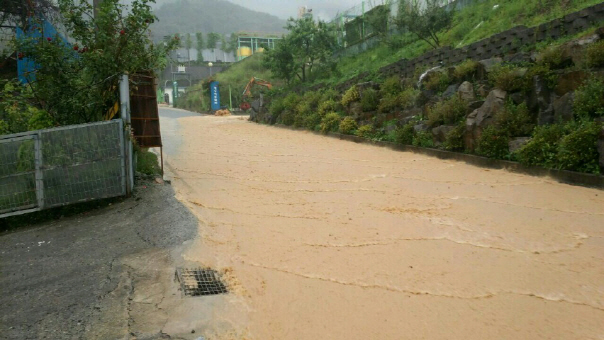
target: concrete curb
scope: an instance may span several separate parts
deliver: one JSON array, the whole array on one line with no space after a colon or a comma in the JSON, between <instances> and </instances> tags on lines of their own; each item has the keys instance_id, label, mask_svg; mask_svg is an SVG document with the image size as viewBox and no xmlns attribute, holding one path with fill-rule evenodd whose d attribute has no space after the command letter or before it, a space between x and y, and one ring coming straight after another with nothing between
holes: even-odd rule
<instances>
[{"instance_id":1,"label":"concrete curb","mask_svg":"<svg viewBox=\"0 0 604 340\"><path fill-rule=\"evenodd\" d=\"M301 128L292 127L279 124L276 124L271 126L296 131L303 131L322 136L359 143L385 147L397 151L412 152L442 159L449 159L461 161L469 164L481 167L495 169L504 169L511 172L541 177L549 177L559 182L569 184L595 188L600 189L604 189L604 176L576 172L564 170L550 169L540 167L523 165L517 162L493 159L480 156L442 150L419 147L407 145L402 145L390 142L369 140L361 137L331 132L326 134Z\"/></svg>"}]
</instances>

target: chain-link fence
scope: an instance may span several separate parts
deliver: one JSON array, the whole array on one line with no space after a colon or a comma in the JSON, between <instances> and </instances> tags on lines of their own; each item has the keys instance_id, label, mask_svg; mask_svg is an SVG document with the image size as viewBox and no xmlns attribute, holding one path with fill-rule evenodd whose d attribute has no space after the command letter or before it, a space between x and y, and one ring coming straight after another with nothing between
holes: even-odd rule
<instances>
[{"instance_id":1,"label":"chain-link fence","mask_svg":"<svg viewBox=\"0 0 604 340\"><path fill-rule=\"evenodd\" d=\"M95 123L28 132L19 134L0 136L0 217L18 214L96 199L126 195L126 165L123 126L122 119L105 122Z\"/></svg>"}]
</instances>

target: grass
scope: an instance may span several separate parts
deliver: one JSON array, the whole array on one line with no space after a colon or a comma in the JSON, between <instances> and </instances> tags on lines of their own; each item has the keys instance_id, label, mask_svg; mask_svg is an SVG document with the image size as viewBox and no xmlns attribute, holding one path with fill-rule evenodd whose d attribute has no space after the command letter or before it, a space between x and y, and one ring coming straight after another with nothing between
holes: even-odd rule
<instances>
[{"instance_id":1,"label":"grass","mask_svg":"<svg viewBox=\"0 0 604 340\"><path fill-rule=\"evenodd\" d=\"M152 152L148 151L148 149L138 149L136 152L137 160L136 167L137 167L136 171L149 176L161 175L161 168L159 164L158 158L156 154Z\"/></svg>"}]
</instances>

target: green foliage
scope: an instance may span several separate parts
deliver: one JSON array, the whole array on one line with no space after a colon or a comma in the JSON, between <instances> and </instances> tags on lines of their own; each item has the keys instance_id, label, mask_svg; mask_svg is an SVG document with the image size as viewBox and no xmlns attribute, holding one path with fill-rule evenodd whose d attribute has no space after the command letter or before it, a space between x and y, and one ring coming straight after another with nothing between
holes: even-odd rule
<instances>
[{"instance_id":1,"label":"green foliage","mask_svg":"<svg viewBox=\"0 0 604 340\"><path fill-rule=\"evenodd\" d=\"M155 153L151 152L146 149L137 149L136 152L137 162L136 167L137 167L136 171L150 176L159 175L161 174L161 169L159 164L157 155Z\"/></svg>"},{"instance_id":2,"label":"green foliage","mask_svg":"<svg viewBox=\"0 0 604 340\"><path fill-rule=\"evenodd\" d=\"M558 77L557 73L551 70L549 64L536 64L529 67L529 68L523 80L524 84L522 89L525 93L529 93L533 86L534 77L539 77L544 80L545 84L548 89L554 89L558 82Z\"/></svg>"},{"instance_id":3,"label":"green foliage","mask_svg":"<svg viewBox=\"0 0 604 340\"><path fill-rule=\"evenodd\" d=\"M388 95L396 96L398 94L402 91L402 87L398 76L393 76L388 78L387 78L382 85L381 84L380 90L382 97L384 97Z\"/></svg>"},{"instance_id":4,"label":"green foliage","mask_svg":"<svg viewBox=\"0 0 604 340\"><path fill-rule=\"evenodd\" d=\"M481 136L478 138L476 152L479 155L491 158L502 159L506 158L509 153L509 138L506 132L494 126L489 126L483 130Z\"/></svg>"},{"instance_id":5,"label":"green foliage","mask_svg":"<svg viewBox=\"0 0 604 340\"><path fill-rule=\"evenodd\" d=\"M357 122L351 117L346 117L340 122L339 127L339 132L343 134L353 134L358 127Z\"/></svg>"},{"instance_id":6,"label":"green foliage","mask_svg":"<svg viewBox=\"0 0 604 340\"><path fill-rule=\"evenodd\" d=\"M415 122L410 122L401 127L396 129L395 132L396 137L395 138L395 142L401 144L406 145L410 145L413 143L413 139L415 134L414 127Z\"/></svg>"},{"instance_id":7,"label":"green foliage","mask_svg":"<svg viewBox=\"0 0 604 340\"><path fill-rule=\"evenodd\" d=\"M501 131L509 137L515 137L530 136L535 126L535 120L531 115L525 103L523 103L517 106L510 102L508 102L504 108L495 115L495 120L494 124Z\"/></svg>"},{"instance_id":8,"label":"green foliage","mask_svg":"<svg viewBox=\"0 0 604 340\"><path fill-rule=\"evenodd\" d=\"M558 167L562 169L583 172L598 174L600 173L599 162L599 155L597 147L599 136L602 130L602 123L596 122L584 122L577 125L572 131L561 139L558 146L557 159Z\"/></svg>"},{"instance_id":9,"label":"green foliage","mask_svg":"<svg viewBox=\"0 0 604 340\"><path fill-rule=\"evenodd\" d=\"M373 128L371 125L361 125L356 131L355 135L359 137L366 138L371 138L374 133L374 129Z\"/></svg>"},{"instance_id":10,"label":"green foliage","mask_svg":"<svg viewBox=\"0 0 604 340\"><path fill-rule=\"evenodd\" d=\"M360 98L360 94L358 89L356 85L354 85L348 89L343 96L341 100L341 102L342 106L347 107L350 103L358 101Z\"/></svg>"},{"instance_id":11,"label":"green foliage","mask_svg":"<svg viewBox=\"0 0 604 340\"><path fill-rule=\"evenodd\" d=\"M586 65L593 68L604 67L604 40L599 41L588 46L585 53L586 57Z\"/></svg>"},{"instance_id":12,"label":"green foliage","mask_svg":"<svg viewBox=\"0 0 604 340\"><path fill-rule=\"evenodd\" d=\"M385 94L380 100L378 107L378 111L384 113L393 112L396 108L400 107L400 95L394 94Z\"/></svg>"},{"instance_id":13,"label":"green foliage","mask_svg":"<svg viewBox=\"0 0 604 340\"><path fill-rule=\"evenodd\" d=\"M595 118L604 116L604 79L596 77L592 77L586 81L586 83L575 92L575 97L573 106L575 114L579 119L588 120Z\"/></svg>"},{"instance_id":14,"label":"green foliage","mask_svg":"<svg viewBox=\"0 0 604 340\"><path fill-rule=\"evenodd\" d=\"M375 111L377 108L379 104L379 98L378 93L376 90L372 89L368 89L363 92L363 95L361 99L361 105L362 109L364 112L368 112Z\"/></svg>"},{"instance_id":15,"label":"green foliage","mask_svg":"<svg viewBox=\"0 0 604 340\"><path fill-rule=\"evenodd\" d=\"M296 20L291 17L287 23L286 28L289 32L277 45L276 49L267 51L267 62L264 64L271 69L274 73L289 82L295 77L304 82L312 75L313 69L317 64L324 63L331 57L336 41L333 33L333 26L321 21L316 22L311 18L304 18Z\"/></svg>"},{"instance_id":16,"label":"green foliage","mask_svg":"<svg viewBox=\"0 0 604 340\"><path fill-rule=\"evenodd\" d=\"M33 94L30 88L23 86L16 80L0 80L0 134L5 134L22 132L26 131L51 127L57 125L45 111L39 109L33 105Z\"/></svg>"},{"instance_id":17,"label":"green foliage","mask_svg":"<svg viewBox=\"0 0 604 340\"><path fill-rule=\"evenodd\" d=\"M464 135L466 131L466 126L464 120L455 126L455 128L448 133L444 142L442 145L443 149L450 151L464 151Z\"/></svg>"},{"instance_id":18,"label":"green foliage","mask_svg":"<svg viewBox=\"0 0 604 340\"><path fill-rule=\"evenodd\" d=\"M340 95L335 89L331 88L329 88L323 92L321 99L321 101L327 101L331 100L332 101L336 101Z\"/></svg>"},{"instance_id":19,"label":"green foliage","mask_svg":"<svg viewBox=\"0 0 604 340\"><path fill-rule=\"evenodd\" d=\"M318 109L318 111L321 116L325 116L326 114L330 112L334 112L338 111L339 107L339 105L336 101L332 99L328 99L328 100L323 101L319 104Z\"/></svg>"},{"instance_id":20,"label":"green foliage","mask_svg":"<svg viewBox=\"0 0 604 340\"><path fill-rule=\"evenodd\" d=\"M320 131L324 133L330 132L337 131L340 125L341 119L340 115L336 112L332 112L327 114L322 119L320 125Z\"/></svg>"},{"instance_id":21,"label":"green foliage","mask_svg":"<svg viewBox=\"0 0 604 340\"><path fill-rule=\"evenodd\" d=\"M422 2L411 0L400 0L399 11L396 21L396 23L401 30L407 30L415 34L419 38L425 41L434 48L440 47L440 40L438 35L441 31L449 29L451 25L455 10L446 8L446 6L442 6L442 1L436 0L426 0L425 7Z\"/></svg>"},{"instance_id":22,"label":"green foliage","mask_svg":"<svg viewBox=\"0 0 604 340\"><path fill-rule=\"evenodd\" d=\"M447 100L438 102L428 110L428 124L432 127L434 127L445 124L457 124L461 119L465 118L467 110L467 103L458 96L454 96Z\"/></svg>"},{"instance_id":23,"label":"green foliage","mask_svg":"<svg viewBox=\"0 0 604 340\"><path fill-rule=\"evenodd\" d=\"M205 46L204 42L203 33L199 32L195 34L196 38L197 62L202 62L203 60L202 50L203 50Z\"/></svg>"},{"instance_id":24,"label":"green foliage","mask_svg":"<svg viewBox=\"0 0 604 340\"><path fill-rule=\"evenodd\" d=\"M447 72L432 72L427 75L425 80L423 80L424 89L440 92L444 91L451 84L451 80Z\"/></svg>"},{"instance_id":25,"label":"green foliage","mask_svg":"<svg viewBox=\"0 0 604 340\"><path fill-rule=\"evenodd\" d=\"M36 100L55 122L61 125L90 122L102 120L110 107L118 100L117 89L120 76L124 74L133 74L141 71L163 69L167 61L167 53L179 43L174 38L163 44L154 45L149 36L149 26L156 19L147 0L134 0L127 6L121 4L119 0L106 0L100 3L95 16L91 2L83 2L75 0L58 0L61 22L67 33L77 43L72 46L64 43L58 36L47 39L42 37L33 37L16 40L16 49L20 51L39 67L35 73L34 92ZM32 20L33 26L40 27L42 23Z\"/></svg>"},{"instance_id":26,"label":"green foliage","mask_svg":"<svg viewBox=\"0 0 604 340\"><path fill-rule=\"evenodd\" d=\"M562 54L562 48L559 46L554 46L549 48L548 48L541 52L540 59L538 64L545 65L551 69L561 69L566 67L568 65L564 65L564 60Z\"/></svg>"},{"instance_id":27,"label":"green foliage","mask_svg":"<svg viewBox=\"0 0 604 340\"><path fill-rule=\"evenodd\" d=\"M527 165L535 165L550 168L554 167L557 162L557 156L558 144L560 140L564 135L566 131L565 125L557 124L550 125L539 126L535 128L531 140L520 149L516 151L515 156L520 163Z\"/></svg>"},{"instance_id":28,"label":"green foliage","mask_svg":"<svg viewBox=\"0 0 604 340\"><path fill-rule=\"evenodd\" d=\"M399 105L403 108L410 108L414 106L415 106L418 97L420 93L420 91L412 87L409 87L400 93L399 98Z\"/></svg>"},{"instance_id":29,"label":"green foliage","mask_svg":"<svg viewBox=\"0 0 604 340\"><path fill-rule=\"evenodd\" d=\"M284 98L283 103L283 110L279 118L281 123L285 125L293 125L295 120L296 114L296 110L298 105L302 99L298 94L292 92Z\"/></svg>"},{"instance_id":30,"label":"green foliage","mask_svg":"<svg viewBox=\"0 0 604 340\"><path fill-rule=\"evenodd\" d=\"M219 40L220 42L221 36L222 38L221 34L215 32L211 32L207 34L207 39L206 48L210 49L214 49L217 48L217 44Z\"/></svg>"},{"instance_id":31,"label":"green foliage","mask_svg":"<svg viewBox=\"0 0 604 340\"><path fill-rule=\"evenodd\" d=\"M387 35L388 31L388 25L390 13L390 6L386 5L378 5L365 14L365 20L368 25L369 34L377 35L378 37L383 38Z\"/></svg>"},{"instance_id":32,"label":"green foliage","mask_svg":"<svg viewBox=\"0 0 604 340\"><path fill-rule=\"evenodd\" d=\"M514 92L523 89L525 84L525 79L522 74L520 69L512 65L498 65L489 75L489 82L495 87L508 92Z\"/></svg>"},{"instance_id":33,"label":"green foliage","mask_svg":"<svg viewBox=\"0 0 604 340\"><path fill-rule=\"evenodd\" d=\"M270 105L269 110L270 114L274 117L278 117L285 109L285 105L284 101L285 101L283 97L280 97L273 99Z\"/></svg>"},{"instance_id":34,"label":"green foliage","mask_svg":"<svg viewBox=\"0 0 604 340\"><path fill-rule=\"evenodd\" d=\"M471 59L467 59L467 60L461 63L455 67L453 74L454 79L458 82L469 81L473 80L475 77L478 69L479 63Z\"/></svg>"},{"instance_id":35,"label":"green foliage","mask_svg":"<svg viewBox=\"0 0 604 340\"><path fill-rule=\"evenodd\" d=\"M434 147L434 143L432 133L429 131L423 131L417 133L413 136L412 145L415 146L430 148Z\"/></svg>"}]
</instances>

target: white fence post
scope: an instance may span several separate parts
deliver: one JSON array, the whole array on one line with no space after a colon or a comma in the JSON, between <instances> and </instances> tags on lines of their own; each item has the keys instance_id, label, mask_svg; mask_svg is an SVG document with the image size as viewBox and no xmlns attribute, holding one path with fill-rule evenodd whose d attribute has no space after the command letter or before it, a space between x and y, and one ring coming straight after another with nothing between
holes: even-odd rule
<instances>
[{"instance_id":1,"label":"white fence post","mask_svg":"<svg viewBox=\"0 0 604 340\"><path fill-rule=\"evenodd\" d=\"M128 75L122 75L120 81L120 101L121 117L124 122L125 130L126 167L127 179L127 195L131 195L134 185L134 171L135 173L133 158L133 146L131 138L131 127L130 104L129 82Z\"/></svg>"}]
</instances>

